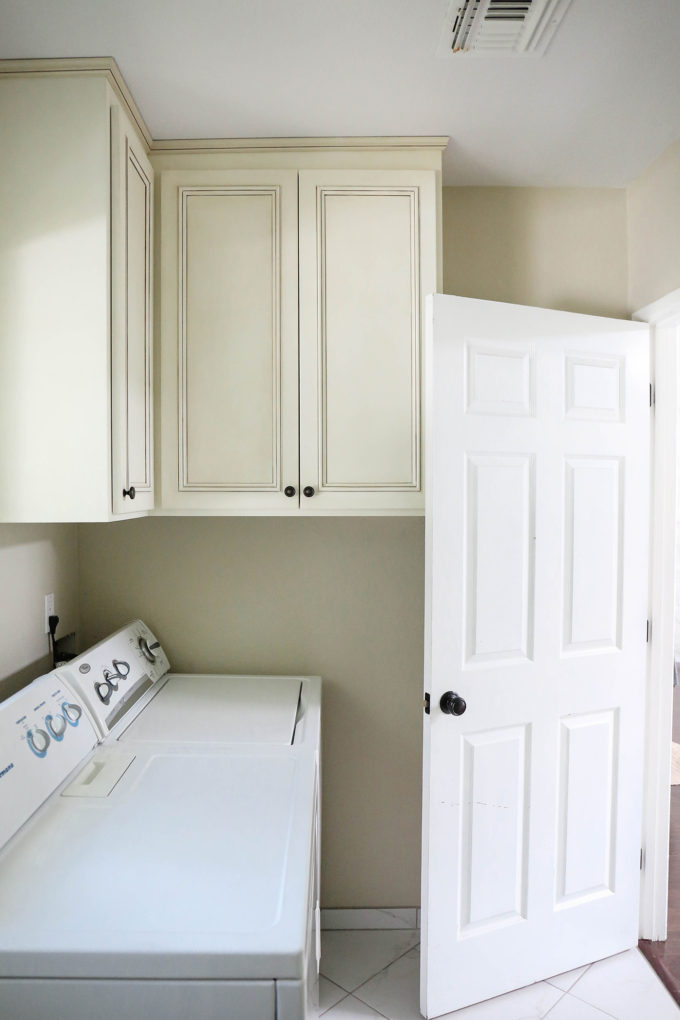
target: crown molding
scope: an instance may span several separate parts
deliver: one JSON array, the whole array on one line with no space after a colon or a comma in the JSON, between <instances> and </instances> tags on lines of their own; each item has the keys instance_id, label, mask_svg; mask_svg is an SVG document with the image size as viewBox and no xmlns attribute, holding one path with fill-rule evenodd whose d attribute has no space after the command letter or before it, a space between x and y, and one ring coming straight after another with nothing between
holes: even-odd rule
<instances>
[{"instance_id":1,"label":"crown molding","mask_svg":"<svg viewBox=\"0 0 680 1020\"><path fill-rule=\"evenodd\" d=\"M151 148L153 139L117 64L113 57L100 57L80 58L37 58L0 60L0 76L60 75L105 76L140 132L148 147Z\"/></svg>"},{"instance_id":2,"label":"crown molding","mask_svg":"<svg viewBox=\"0 0 680 1020\"><path fill-rule=\"evenodd\" d=\"M104 75L126 108L152 153L171 153L268 152L295 151L321 152L339 149L359 151L429 150L442 152L448 146L449 136L427 136L321 137L229 138L153 139L117 64L113 57L37 58L0 60L0 75L26 76L43 74L56 75Z\"/></svg>"},{"instance_id":3,"label":"crown molding","mask_svg":"<svg viewBox=\"0 0 680 1020\"><path fill-rule=\"evenodd\" d=\"M406 150L413 149L443 151L449 142L448 136L347 136L340 137L211 138L181 139L155 139L151 144L151 152L156 153L244 152L311 151L317 152L331 151L336 149L366 151Z\"/></svg>"}]
</instances>

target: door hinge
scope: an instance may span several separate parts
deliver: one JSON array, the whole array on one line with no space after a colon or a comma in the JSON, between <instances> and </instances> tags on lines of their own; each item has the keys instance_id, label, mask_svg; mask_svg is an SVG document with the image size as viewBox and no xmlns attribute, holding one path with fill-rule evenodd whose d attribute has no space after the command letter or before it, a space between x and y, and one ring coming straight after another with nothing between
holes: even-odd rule
<instances>
[{"instance_id":1,"label":"door hinge","mask_svg":"<svg viewBox=\"0 0 680 1020\"><path fill-rule=\"evenodd\" d=\"M651 627L652 627L650 619L647 619L646 624L646 642L648 643L650 642L651 634Z\"/></svg>"},{"instance_id":2,"label":"door hinge","mask_svg":"<svg viewBox=\"0 0 680 1020\"><path fill-rule=\"evenodd\" d=\"M430 714L430 693L426 692L424 696L423 705L425 714Z\"/></svg>"},{"instance_id":3,"label":"door hinge","mask_svg":"<svg viewBox=\"0 0 680 1020\"><path fill-rule=\"evenodd\" d=\"M645 853L644 848L641 848L640 853L640 871L644 870L645 862Z\"/></svg>"},{"instance_id":4,"label":"door hinge","mask_svg":"<svg viewBox=\"0 0 680 1020\"><path fill-rule=\"evenodd\" d=\"M654 386L650 381L649 388L649 404L650 408L654 406L655 402L655 390Z\"/></svg>"}]
</instances>

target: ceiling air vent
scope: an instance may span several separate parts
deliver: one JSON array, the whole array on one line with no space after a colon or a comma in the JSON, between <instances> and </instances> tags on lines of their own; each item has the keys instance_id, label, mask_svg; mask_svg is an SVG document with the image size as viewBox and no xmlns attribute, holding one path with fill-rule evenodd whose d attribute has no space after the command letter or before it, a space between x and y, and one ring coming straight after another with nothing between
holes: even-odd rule
<instances>
[{"instance_id":1,"label":"ceiling air vent","mask_svg":"<svg viewBox=\"0 0 680 1020\"><path fill-rule=\"evenodd\" d=\"M543 54L572 0L453 0L449 8L437 54L441 56L513 54L520 55L531 53Z\"/></svg>"}]
</instances>

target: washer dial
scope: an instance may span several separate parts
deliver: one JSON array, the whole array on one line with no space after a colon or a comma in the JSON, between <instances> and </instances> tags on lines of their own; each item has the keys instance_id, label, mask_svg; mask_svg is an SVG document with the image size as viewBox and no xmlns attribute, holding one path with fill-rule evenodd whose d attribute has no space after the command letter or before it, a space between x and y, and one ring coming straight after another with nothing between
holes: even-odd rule
<instances>
[{"instance_id":1,"label":"washer dial","mask_svg":"<svg viewBox=\"0 0 680 1020\"><path fill-rule=\"evenodd\" d=\"M39 728L30 728L26 735L28 746L35 755L40 758L44 758L47 752L48 747L50 743L50 737L46 730Z\"/></svg>"},{"instance_id":2,"label":"washer dial","mask_svg":"<svg viewBox=\"0 0 680 1020\"><path fill-rule=\"evenodd\" d=\"M58 741L61 741L67 726L66 720L64 716L60 714L53 715L49 714L45 718L46 728L48 731L50 736Z\"/></svg>"}]
</instances>

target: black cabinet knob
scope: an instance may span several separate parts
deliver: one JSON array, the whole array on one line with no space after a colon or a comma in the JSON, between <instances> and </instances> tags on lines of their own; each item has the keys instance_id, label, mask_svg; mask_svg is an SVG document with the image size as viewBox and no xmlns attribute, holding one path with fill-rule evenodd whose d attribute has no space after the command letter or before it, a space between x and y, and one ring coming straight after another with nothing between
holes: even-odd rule
<instances>
[{"instance_id":1,"label":"black cabinet knob","mask_svg":"<svg viewBox=\"0 0 680 1020\"><path fill-rule=\"evenodd\" d=\"M303 495L308 498L313 496L315 493L314 487L310 486L306 486L303 490Z\"/></svg>"},{"instance_id":2,"label":"black cabinet knob","mask_svg":"<svg viewBox=\"0 0 680 1020\"><path fill-rule=\"evenodd\" d=\"M287 497L292 497L296 495L296 491L295 486L289 485L284 488L284 495Z\"/></svg>"},{"instance_id":3,"label":"black cabinet knob","mask_svg":"<svg viewBox=\"0 0 680 1020\"><path fill-rule=\"evenodd\" d=\"M123 489L123 497L129 496L129 498L134 500L136 493L135 487L131 485L129 489Z\"/></svg>"},{"instance_id":4,"label":"black cabinet knob","mask_svg":"<svg viewBox=\"0 0 680 1020\"><path fill-rule=\"evenodd\" d=\"M442 712L446 714L450 714L458 716L462 715L466 710L466 703L464 699L454 692L448 691L442 695L440 702L440 707Z\"/></svg>"}]
</instances>

